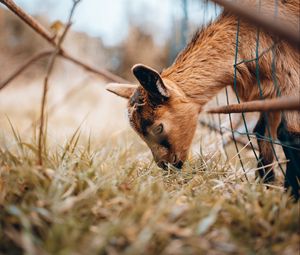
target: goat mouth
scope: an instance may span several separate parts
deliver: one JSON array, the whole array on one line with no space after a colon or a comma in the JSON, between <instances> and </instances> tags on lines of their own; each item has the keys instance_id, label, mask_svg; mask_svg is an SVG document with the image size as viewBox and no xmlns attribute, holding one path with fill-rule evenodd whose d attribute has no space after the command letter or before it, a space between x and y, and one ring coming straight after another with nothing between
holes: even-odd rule
<instances>
[{"instance_id":1,"label":"goat mouth","mask_svg":"<svg viewBox=\"0 0 300 255\"><path fill-rule=\"evenodd\" d=\"M165 161L159 161L157 164L158 167L163 169L164 170L168 170L168 167L169 163ZM174 167L178 169L181 169L184 163L182 163L184 162L180 160L177 162L172 164L170 164Z\"/></svg>"},{"instance_id":2,"label":"goat mouth","mask_svg":"<svg viewBox=\"0 0 300 255\"><path fill-rule=\"evenodd\" d=\"M169 169L168 168L168 163L165 161L159 161L158 163L157 161L157 166L162 169L165 170Z\"/></svg>"}]
</instances>

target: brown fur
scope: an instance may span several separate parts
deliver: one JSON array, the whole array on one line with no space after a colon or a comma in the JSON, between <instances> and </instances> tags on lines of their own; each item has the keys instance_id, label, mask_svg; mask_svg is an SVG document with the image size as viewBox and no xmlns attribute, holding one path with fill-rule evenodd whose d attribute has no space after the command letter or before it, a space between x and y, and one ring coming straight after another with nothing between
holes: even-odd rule
<instances>
[{"instance_id":1,"label":"brown fur","mask_svg":"<svg viewBox=\"0 0 300 255\"><path fill-rule=\"evenodd\" d=\"M173 65L162 72L162 77L173 81L183 90L188 97L202 106L212 98L221 89L230 84L233 88L234 66L233 68L236 42L237 22L237 18L227 13L223 13L218 20L196 34L192 41L178 57ZM275 47L276 65L275 69L277 82L282 95L300 95L300 87L299 83L300 67L299 53L293 49L286 42L280 42ZM259 88L256 79L256 65L254 61L238 65L237 72L237 91L240 98L244 101L256 100L261 98ZM241 22L239 38L238 63L242 60L255 59L255 52L257 33L257 29L245 22ZM263 98L272 98L277 96L277 92L273 83L272 70L272 51L270 50L259 59L259 71ZM299 1L281 1L278 8L280 19L287 19L294 24L299 24ZM300 112L287 112L285 116L287 123L288 130L292 132L300 132ZM273 39L268 35L261 32L259 42L259 54L273 45ZM272 119L280 119L279 113L274 113L269 116L273 138L276 138L276 132L280 121L272 121ZM273 154L269 143L262 143L261 150L268 162L272 162ZM266 9L272 13L274 9L274 1L263 1L262 9Z\"/></svg>"},{"instance_id":2,"label":"brown fur","mask_svg":"<svg viewBox=\"0 0 300 255\"><path fill-rule=\"evenodd\" d=\"M141 75L136 75L141 84L136 90L126 94L127 98L131 96L128 106L129 117L133 127L149 146L157 163L161 166L168 162L176 166L178 162L185 161L194 135L197 123L197 117L206 103L211 99L223 88L229 85L233 87L235 49L236 45L237 17L224 12L218 20L196 34L189 45L177 58L173 65L163 71L161 75L151 80L155 87L155 81L160 80L169 95L168 99L158 94L159 89L153 92L143 85L148 78ZM300 88L299 82L300 68L299 52L286 43L282 41L275 45L274 50L276 58L276 79L282 95L298 95ZM239 97L244 101L261 99L260 91L256 79L256 65L254 61L237 65L237 90ZM238 62L255 58L257 29L246 22L241 21L240 25L239 40ZM262 97L267 98L273 98L277 96L277 91L273 85L272 66L272 50L269 50L259 58L259 72L262 90ZM299 23L299 1L279 1L278 14L280 19L286 19L297 27ZM286 112L285 117L288 130L292 132L300 132L300 112ZM259 35L259 54L273 46L273 38L266 33L261 31ZM268 113L271 135L275 139L278 126L281 118L280 113ZM269 143L259 143L260 151L267 164L273 161L272 150ZM274 14L274 0L262 1L261 11L270 15ZM160 123L164 124L164 138L152 134L152 130ZM169 146L162 146L161 139L167 139ZM246 1L255 6L256 0ZM136 101L138 97L142 98L141 102ZM158 104L155 100L164 100Z\"/></svg>"}]
</instances>

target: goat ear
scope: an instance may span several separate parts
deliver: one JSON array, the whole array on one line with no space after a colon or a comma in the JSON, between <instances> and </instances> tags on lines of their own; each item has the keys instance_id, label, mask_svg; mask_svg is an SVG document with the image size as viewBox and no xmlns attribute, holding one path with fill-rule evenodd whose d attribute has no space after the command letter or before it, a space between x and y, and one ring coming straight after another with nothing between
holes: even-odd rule
<instances>
[{"instance_id":1,"label":"goat ear","mask_svg":"<svg viewBox=\"0 0 300 255\"><path fill-rule=\"evenodd\" d=\"M105 88L110 92L115 94L121 97L129 99L130 97L133 93L137 87L136 85L128 84L108 83Z\"/></svg>"},{"instance_id":2,"label":"goat ear","mask_svg":"<svg viewBox=\"0 0 300 255\"><path fill-rule=\"evenodd\" d=\"M169 92L165 85L164 84L162 79L159 73L151 68L141 64L137 64L132 67L132 71L134 75L137 79L143 88L151 95L155 98L159 97L160 98L167 99L169 96Z\"/></svg>"}]
</instances>

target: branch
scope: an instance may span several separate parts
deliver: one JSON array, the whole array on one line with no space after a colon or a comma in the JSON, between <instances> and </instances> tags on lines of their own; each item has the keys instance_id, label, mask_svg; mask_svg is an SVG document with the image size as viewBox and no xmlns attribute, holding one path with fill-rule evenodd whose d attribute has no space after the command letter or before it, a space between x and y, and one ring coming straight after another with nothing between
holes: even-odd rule
<instances>
[{"instance_id":1,"label":"branch","mask_svg":"<svg viewBox=\"0 0 300 255\"><path fill-rule=\"evenodd\" d=\"M50 115L55 113L55 112L60 106L73 98L82 88L82 86L88 84L90 77L88 77L81 81L79 85L69 90L60 101L48 107L47 112L47 118L50 118ZM38 125L39 122L40 124L40 116L39 118L33 121L32 122L28 127L24 129L26 133L27 132L30 132L30 130Z\"/></svg>"},{"instance_id":2,"label":"branch","mask_svg":"<svg viewBox=\"0 0 300 255\"><path fill-rule=\"evenodd\" d=\"M45 114L45 110L47 102L47 98L49 83L49 79L54 67L56 60L57 57L61 51L61 46L71 26L71 21L74 14L74 12L80 0L74 1L76 0L73 0L73 4L70 12L67 24L63 32L56 45L55 51L53 53L49 62L49 64L46 76L44 82L43 93L41 103L40 125L38 143L38 163L39 165L43 165L43 154L44 150L43 149L43 145L45 145L44 132Z\"/></svg>"},{"instance_id":3,"label":"branch","mask_svg":"<svg viewBox=\"0 0 300 255\"><path fill-rule=\"evenodd\" d=\"M53 49L52 51L44 51L37 54L31 58L27 61L20 67L14 72L5 80L0 84L0 90L7 86L8 84L18 76L24 72L26 70L33 64L39 60L52 54L53 53Z\"/></svg>"},{"instance_id":4,"label":"branch","mask_svg":"<svg viewBox=\"0 0 300 255\"><path fill-rule=\"evenodd\" d=\"M289 23L285 21L281 20L276 20L272 18L257 12L257 10L253 8L248 6L242 5L237 1L219 0L210 0L222 6L226 10L240 17L253 24L266 30L270 33L280 38L285 40L291 44L296 49L300 50L300 38L299 25L297 29Z\"/></svg>"},{"instance_id":5,"label":"branch","mask_svg":"<svg viewBox=\"0 0 300 255\"><path fill-rule=\"evenodd\" d=\"M54 38L55 40L55 36L53 35L47 30L38 22L31 16L29 15L25 12L18 6L15 4L13 0L0 0L1 3L3 4L20 18L28 25L34 30L38 33L46 40L50 43L50 44L55 45Z\"/></svg>"},{"instance_id":6,"label":"branch","mask_svg":"<svg viewBox=\"0 0 300 255\"><path fill-rule=\"evenodd\" d=\"M235 104L217 107L208 109L206 112L211 113L220 113L227 114L231 113L254 112L260 112L281 111L285 110L294 111L300 111L300 97L296 96L284 96L286 97L282 97L273 99L258 100L237 104Z\"/></svg>"},{"instance_id":7,"label":"branch","mask_svg":"<svg viewBox=\"0 0 300 255\"><path fill-rule=\"evenodd\" d=\"M61 51L60 54L60 56L67 60L68 60L79 66L80 66L86 70L93 73L105 78L106 80L115 82L120 83L128 83L128 81L119 76L112 73L104 69L97 69L75 58L70 55L66 52L65 51Z\"/></svg>"},{"instance_id":8,"label":"branch","mask_svg":"<svg viewBox=\"0 0 300 255\"><path fill-rule=\"evenodd\" d=\"M39 34L54 47L57 48L58 44L55 41L55 37L51 34L36 20L25 12L11 0L0 0L0 3L4 4L8 8L24 21L28 25ZM66 52L60 45L59 47L59 51L57 55L70 61L79 66L80 66L86 70L102 77L109 81L121 83L126 83L127 81L120 77L104 69L97 69L77 59ZM39 59L48 55L51 55L51 53L45 54L47 53L40 53L30 59L3 82L0 85L0 90L5 87L15 78L19 75ZM71 22L70 17L72 17L75 9L80 0L73 0L74 5L71 10L68 20L67 27L71 26ZM63 38L66 35L62 35ZM66 33L66 30L63 32Z\"/></svg>"},{"instance_id":9,"label":"branch","mask_svg":"<svg viewBox=\"0 0 300 255\"><path fill-rule=\"evenodd\" d=\"M82 67L84 69L89 72L91 72L104 78L108 81L111 81L119 83L128 83L128 81L104 69L97 69L71 56L67 53L61 50L58 54L58 56L71 62L78 66ZM20 75L36 62L41 59L49 56L55 51L53 50L49 50L47 51L43 51L37 54L28 60L1 83L0 84L0 90L5 88L9 83Z\"/></svg>"}]
</instances>

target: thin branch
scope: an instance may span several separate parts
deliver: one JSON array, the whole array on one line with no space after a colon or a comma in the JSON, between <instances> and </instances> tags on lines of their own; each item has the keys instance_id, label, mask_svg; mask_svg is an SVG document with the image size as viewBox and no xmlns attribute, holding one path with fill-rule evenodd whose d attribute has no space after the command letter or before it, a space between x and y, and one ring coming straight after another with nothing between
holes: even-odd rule
<instances>
[{"instance_id":1,"label":"thin branch","mask_svg":"<svg viewBox=\"0 0 300 255\"><path fill-rule=\"evenodd\" d=\"M0 3L4 4L8 8L24 21L28 25L39 34L54 47L57 48L57 44L59 44L55 42L55 36L51 35L39 22L25 12L11 0L0 0ZM79 66L80 66L86 70L102 77L109 81L121 83L129 83L126 80L104 69L98 69L91 66L72 56L63 49L60 44L58 55L63 58L70 61ZM15 78L19 75L40 58L44 57L47 55L51 55L51 53L41 56L38 55L30 59L10 76L4 81L0 85L0 90L5 87ZM72 17L75 9L80 0L73 0L74 5L73 5L68 19L67 26L71 26L71 22L70 17ZM66 33L66 30L63 31ZM61 36L64 37L64 35Z\"/></svg>"},{"instance_id":2,"label":"thin branch","mask_svg":"<svg viewBox=\"0 0 300 255\"><path fill-rule=\"evenodd\" d=\"M300 111L300 97L298 96L284 96L286 97L282 97L273 99L258 100L236 104L229 105L212 108L208 109L207 112L210 113L220 113L227 114L231 113L254 112L259 112L282 111L286 110L293 111Z\"/></svg>"},{"instance_id":3,"label":"thin branch","mask_svg":"<svg viewBox=\"0 0 300 255\"><path fill-rule=\"evenodd\" d=\"M77 86L69 90L60 101L55 104L51 105L47 110L47 116L49 119L51 115L55 113L55 112L60 106L73 98L83 87L83 85L85 85L89 83L88 80L89 82L90 77L86 78L85 77L84 81L81 81L79 86ZM40 121L40 116L39 118L33 121L32 122L28 127L24 129L26 131L24 132L29 132L31 128L32 128L36 127L41 120Z\"/></svg>"},{"instance_id":4,"label":"thin branch","mask_svg":"<svg viewBox=\"0 0 300 255\"><path fill-rule=\"evenodd\" d=\"M14 72L6 79L0 84L0 90L4 88L13 80L21 74L26 70L33 64L39 60L52 54L53 52L53 50L49 51L43 51L37 54L31 58L27 61Z\"/></svg>"},{"instance_id":5,"label":"thin branch","mask_svg":"<svg viewBox=\"0 0 300 255\"><path fill-rule=\"evenodd\" d=\"M53 35L31 16L29 15L24 11L18 5L17 6L13 0L0 0L1 3L3 4L20 18L28 25L34 30L38 33L46 40L50 43L50 44L55 45L54 38L55 40L55 36Z\"/></svg>"},{"instance_id":6,"label":"thin branch","mask_svg":"<svg viewBox=\"0 0 300 255\"><path fill-rule=\"evenodd\" d=\"M61 51L61 46L71 26L71 21L75 10L80 1L80 0L74 1L76 0L73 0L73 3L72 8L69 15L68 22L63 32L56 45L55 51L53 53L49 62L49 64L46 76L44 82L43 93L41 103L40 125L38 143L38 163L39 165L43 165L43 151L44 145L43 141L45 141L44 136L45 114L45 109L47 102L47 97L49 85L49 79L54 67L56 60L57 57Z\"/></svg>"},{"instance_id":7,"label":"thin branch","mask_svg":"<svg viewBox=\"0 0 300 255\"><path fill-rule=\"evenodd\" d=\"M87 71L93 73L102 77L106 79L107 81L111 81L119 83L128 83L128 81L104 69L97 69L83 62L82 61L71 56L67 53L61 50L58 54L58 56L71 62L76 65L81 67ZM32 65L42 58L49 57L52 53L53 55L54 50L46 50L48 51L43 51L37 54L28 60L21 66L2 82L0 84L0 90L4 89L8 84L20 75L25 71Z\"/></svg>"},{"instance_id":8,"label":"thin branch","mask_svg":"<svg viewBox=\"0 0 300 255\"><path fill-rule=\"evenodd\" d=\"M106 80L115 82L120 83L128 83L128 81L119 76L116 75L104 69L97 69L73 57L66 52L65 51L61 51L60 54L60 56L66 59L83 68L88 71L98 75L106 79Z\"/></svg>"},{"instance_id":9,"label":"thin branch","mask_svg":"<svg viewBox=\"0 0 300 255\"><path fill-rule=\"evenodd\" d=\"M270 33L280 38L285 40L291 44L296 49L300 50L300 37L299 26L296 27L285 21L277 19L276 20L272 17L268 17L267 15L262 15L262 13L258 13L254 8L240 4L238 1L218 0L210 0L222 6L226 10L244 19L252 24L262 28L266 30Z\"/></svg>"}]
</instances>

